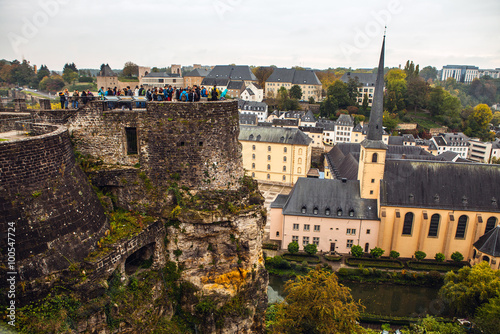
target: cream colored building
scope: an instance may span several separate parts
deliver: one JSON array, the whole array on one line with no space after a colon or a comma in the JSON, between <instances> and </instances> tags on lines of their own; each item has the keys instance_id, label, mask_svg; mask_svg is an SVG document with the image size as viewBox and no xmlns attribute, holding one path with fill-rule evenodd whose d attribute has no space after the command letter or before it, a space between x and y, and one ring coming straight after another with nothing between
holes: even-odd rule
<instances>
[{"instance_id":1,"label":"cream colored building","mask_svg":"<svg viewBox=\"0 0 500 334\"><path fill-rule=\"evenodd\" d=\"M311 157L311 139L301 131L297 129L287 128L252 126L240 126L240 131L239 140L242 145L242 153L243 165L247 174L260 181L265 182L292 185L296 183L299 177L305 177L310 169Z\"/></svg>"},{"instance_id":2,"label":"cream colored building","mask_svg":"<svg viewBox=\"0 0 500 334\"><path fill-rule=\"evenodd\" d=\"M321 98L322 85L313 70L301 70L281 68L276 68L266 81L265 86L265 91L266 97L276 97L278 92L281 87L285 87L289 91L293 85L297 85L301 88L302 94L301 101L307 101L311 96L315 101L319 101Z\"/></svg>"},{"instance_id":3,"label":"cream colored building","mask_svg":"<svg viewBox=\"0 0 500 334\"><path fill-rule=\"evenodd\" d=\"M363 123L358 123L353 129L351 133L351 143L361 143L366 137L367 132L368 130L367 126L362 124ZM384 131L383 135L382 136L382 140L387 146L389 143L389 139L390 135Z\"/></svg>"}]
</instances>

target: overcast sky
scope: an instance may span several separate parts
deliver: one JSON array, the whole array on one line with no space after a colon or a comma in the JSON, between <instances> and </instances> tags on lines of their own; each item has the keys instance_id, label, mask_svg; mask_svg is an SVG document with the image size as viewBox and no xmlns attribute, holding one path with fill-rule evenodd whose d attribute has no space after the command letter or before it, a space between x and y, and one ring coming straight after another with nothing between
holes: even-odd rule
<instances>
[{"instance_id":1,"label":"overcast sky","mask_svg":"<svg viewBox=\"0 0 500 334\"><path fill-rule=\"evenodd\" d=\"M171 64L191 65L195 63L210 65L234 63L248 65L275 65L281 67L301 66L319 69L334 67L371 68L377 65L384 27L387 23L386 66L404 65L408 58L423 67L429 65L435 66L439 69L448 64L476 65L482 68L500 68L500 0L494 0L360 0L354 1L320 0L297 1L245 0L112 0L26 0L20 1L0 0L0 57L9 60L26 58L33 64L46 64L52 70L61 70L65 62L75 62L78 68L99 68L102 63L109 63L112 68L122 68L125 62L132 61L139 65L165 67Z\"/></svg>"}]
</instances>

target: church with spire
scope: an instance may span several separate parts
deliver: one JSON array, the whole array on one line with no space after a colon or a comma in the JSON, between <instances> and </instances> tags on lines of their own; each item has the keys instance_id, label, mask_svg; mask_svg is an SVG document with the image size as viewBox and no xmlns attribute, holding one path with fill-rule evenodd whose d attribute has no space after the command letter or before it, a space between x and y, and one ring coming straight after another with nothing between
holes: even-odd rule
<instances>
[{"instance_id":1,"label":"church with spire","mask_svg":"<svg viewBox=\"0 0 500 334\"><path fill-rule=\"evenodd\" d=\"M387 256L392 249L399 252L402 257L412 258L416 251L424 251L428 258L434 258L436 253L443 253L448 261L453 253L460 252L469 262L488 261L494 270L500 267L498 252L500 248L500 221L500 190L496 185L500 185L500 165L439 161L419 147L387 145L383 142L383 113L385 37L384 35L378 68L374 99L369 121L367 137L360 144L348 143L336 144L326 157L335 173L335 179L300 178L289 195L279 195L272 204L269 216L270 224L270 239L278 242L281 249L286 249L290 242L297 241L301 249L312 242L322 251L348 254L352 245L360 245L366 253L376 247L382 248ZM478 244L484 235L491 236L487 244L499 245L490 253L479 251ZM490 241L498 235L498 240ZM481 250L491 249L482 246Z\"/></svg>"}]
</instances>

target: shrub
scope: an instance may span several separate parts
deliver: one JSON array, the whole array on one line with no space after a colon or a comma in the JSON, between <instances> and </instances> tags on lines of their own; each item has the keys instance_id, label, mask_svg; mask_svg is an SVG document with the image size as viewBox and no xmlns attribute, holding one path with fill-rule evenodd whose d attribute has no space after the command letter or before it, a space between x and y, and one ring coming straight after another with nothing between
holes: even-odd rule
<instances>
[{"instance_id":1,"label":"shrub","mask_svg":"<svg viewBox=\"0 0 500 334\"><path fill-rule=\"evenodd\" d=\"M288 244L288 249L289 253L294 254L298 252L299 250L299 244L295 241L292 242Z\"/></svg>"},{"instance_id":2,"label":"shrub","mask_svg":"<svg viewBox=\"0 0 500 334\"><path fill-rule=\"evenodd\" d=\"M460 252L457 251L455 252L451 255L451 259L456 262L460 262L463 261L464 257L463 256Z\"/></svg>"},{"instance_id":3,"label":"shrub","mask_svg":"<svg viewBox=\"0 0 500 334\"><path fill-rule=\"evenodd\" d=\"M419 261L423 260L424 258L425 260L426 254L426 253L422 251L416 251L414 254L416 259Z\"/></svg>"},{"instance_id":4,"label":"shrub","mask_svg":"<svg viewBox=\"0 0 500 334\"><path fill-rule=\"evenodd\" d=\"M389 256L394 259L397 259L400 255L400 253L394 250L392 250L391 249L390 254Z\"/></svg>"},{"instance_id":5,"label":"shrub","mask_svg":"<svg viewBox=\"0 0 500 334\"><path fill-rule=\"evenodd\" d=\"M363 252L363 251L362 247L358 245L355 245L351 247L351 253L353 256L358 258L362 256Z\"/></svg>"},{"instance_id":6,"label":"shrub","mask_svg":"<svg viewBox=\"0 0 500 334\"><path fill-rule=\"evenodd\" d=\"M309 244L304 247L304 251L310 255L313 255L317 253L317 248L316 244Z\"/></svg>"},{"instance_id":7,"label":"shrub","mask_svg":"<svg viewBox=\"0 0 500 334\"><path fill-rule=\"evenodd\" d=\"M435 258L435 260L439 262L443 262L445 259L445 255L441 253L436 253Z\"/></svg>"},{"instance_id":8,"label":"shrub","mask_svg":"<svg viewBox=\"0 0 500 334\"><path fill-rule=\"evenodd\" d=\"M374 258L378 258L382 256L383 255L385 251L382 249L378 247L374 247L376 248L371 249L370 253Z\"/></svg>"},{"instance_id":9,"label":"shrub","mask_svg":"<svg viewBox=\"0 0 500 334\"><path fill-rule=\"evenodd\" d=\"M278 249L278 245L273 243L264 243L262 246L263 249L276 250Z\"/></svg>"}]
</instances>

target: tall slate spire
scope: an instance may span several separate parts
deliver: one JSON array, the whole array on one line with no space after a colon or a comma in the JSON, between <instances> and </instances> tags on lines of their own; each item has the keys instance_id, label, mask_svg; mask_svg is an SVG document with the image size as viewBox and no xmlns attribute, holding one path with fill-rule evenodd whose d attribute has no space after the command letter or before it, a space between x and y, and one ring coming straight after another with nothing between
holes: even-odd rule
<instances>
[{"instance_id":1,"label":"tall slate spire","mask_svg":"<svg viewBox=\"0 0 500 334\"><path fill-rule=\"evenodd\" d=\"M383 121L383 106L384 84L384 64L385 42L385 31L384 33L383 42L381 52L378 68L373 102L369 121L367 139L377 141L382 140L383 129L382 125Z\"/></svg>"}]
</instances>

